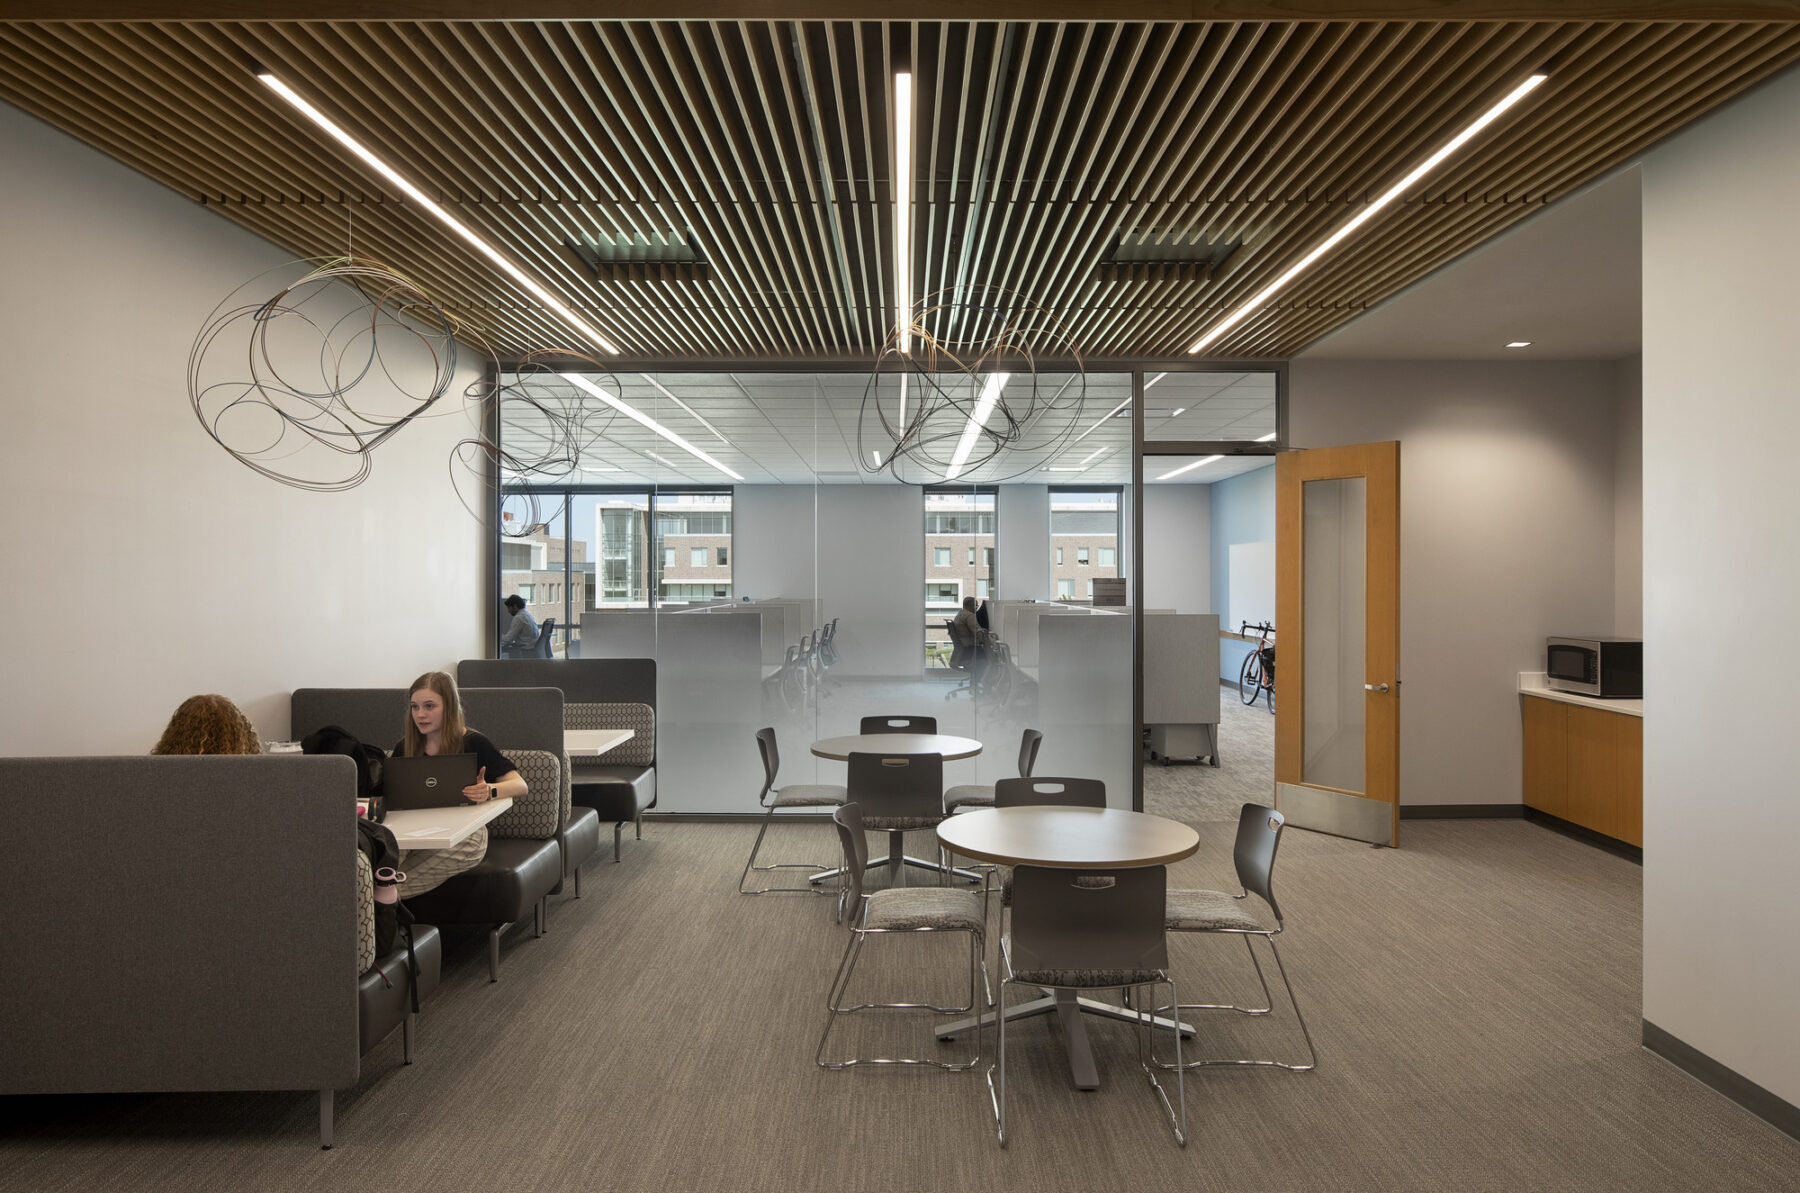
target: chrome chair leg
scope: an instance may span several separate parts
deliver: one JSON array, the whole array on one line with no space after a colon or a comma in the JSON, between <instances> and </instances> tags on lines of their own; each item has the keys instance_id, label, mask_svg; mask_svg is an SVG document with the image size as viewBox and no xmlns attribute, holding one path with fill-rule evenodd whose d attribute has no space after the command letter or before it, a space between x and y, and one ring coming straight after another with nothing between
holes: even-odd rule
<instances>
[{"instance_id":1,"label":"chrome chair leg","mask_svg":"<svg viewBox=\"0 0 1800 1193\"><path fill-rule=\"evenodd\" d=\"M1186 1069L1233 1066L1278 1068L1293 1072L1308 1072L1317 1068L1316 1047L1314 1043L1272 935L1265 935L1291 1006L1302 1031L1307 1050L1307 1062L1293 1063L1271 1059L1237 1058L1206 1058L1185 1062ZM1170 1011L1176 1015L1191 1009L1220 1009L1255 1015L1267 1013L1270 1008L1251 1010L1231 1005L1197 1004L1181 1004ZM1246 933L1243 938L1266 994L1268 987L1265 974L1250 940L1252 934ZM1158 1060L1157 1067L1167 1070L1173 1066Z\"/></svg>"},{"instance_id":2,"label":"chrome chair leg","mask_svg":"<svg viewBox=\"0 0 1800 1193\"><path fill-rule=\"evenodd\" d=\"M820 1068L839 1070L861 1066L890 1066L911 1065L928 1066L955 1072L967 1071L979 1064L981 1039L978 1025L974 1050L966 1061L948 1062L926 1057L899 1057L851 1058L839 1062L824 1059L829 1038L839 1017L867 1011L888 1010L917 1010L941 1014L952 1014L975 1010L979 987L989 984L985 961L985 935L971 931L969 990L970 998L968 1007L942 1007L929 1003L882 1002L843 1006L866 936L888 934L885 930L856 930L848 943L828 995L826 1024L815 1054L815 1062Z\"/></svg>"},{"instance_id":3,"label":"chrome chair leg","mask_svg":"<svg viewBox=\"0 0 1800 1193\"><path fill-rule=\"evenodd\" d=\"M791 869L803 869L817 874L827 869L823 865L811 863L781 863L759 866L755 864L768 827L772 821L775 809L771 806L763 819L752 850L738 884L738 894L757 895L772 893L801 893L821 895L832 894L816 878L805 887L765 887L752 890L744 887L751 872L762 873Z\"/></svg>"}]
</instances>

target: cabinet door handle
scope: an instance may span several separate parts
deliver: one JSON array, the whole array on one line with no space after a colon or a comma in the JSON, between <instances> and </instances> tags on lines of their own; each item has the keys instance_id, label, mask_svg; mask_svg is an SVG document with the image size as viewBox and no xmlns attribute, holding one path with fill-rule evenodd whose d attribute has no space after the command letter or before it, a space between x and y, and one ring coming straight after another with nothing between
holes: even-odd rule
<instances>
[{"instance_id":1,"label":"cabinet door handle","mask_svg":"<svg viewBox=\"0 0 1800 1193\"><path fill-rule=\"evenodd\" d=\"M1365 683L1364 687L1366 691L1380 693L1387 693L1389 690L1389 685L1385 682L1378 685Z\"/></svg>"}]
</instances>

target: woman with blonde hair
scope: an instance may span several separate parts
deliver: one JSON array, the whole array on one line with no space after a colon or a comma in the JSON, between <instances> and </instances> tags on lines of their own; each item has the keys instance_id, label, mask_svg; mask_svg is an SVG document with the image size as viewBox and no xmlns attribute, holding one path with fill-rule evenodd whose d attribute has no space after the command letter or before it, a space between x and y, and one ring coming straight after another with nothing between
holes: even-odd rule
<instances>
[{"instance_id":1,"label":"woman with blonde hair","mask_svg":"<svg viewBox=\"0 0 1800 1193\"><path fill-rule=\"evenodd\" d=\"M262 742L250 720L234 702L218 693L191 696L177 708L151 753L155 755L251 755L264 753Z\"/></svg>"},{"instance_id":2,"label":"woman with blonde hair","mask_svg":"<svg viewBox=\"0 0 1800 1193\"><path fill-rule=\"evenodd\" d=\"M465 725L455 680L443 671L426 672L411 684L405 735L392 752L409 757L473 753L479 766L475 779L462 793L473 803L499 798L515 798L525 795L529 788L513 762L502 754L486 736ZM407 851L400 864L407 876L402 893L408 898L426 892L451 877L477 865L485 856L489 834L484 826L462 842L447 849Z\"/></svg>"}]
</instances>

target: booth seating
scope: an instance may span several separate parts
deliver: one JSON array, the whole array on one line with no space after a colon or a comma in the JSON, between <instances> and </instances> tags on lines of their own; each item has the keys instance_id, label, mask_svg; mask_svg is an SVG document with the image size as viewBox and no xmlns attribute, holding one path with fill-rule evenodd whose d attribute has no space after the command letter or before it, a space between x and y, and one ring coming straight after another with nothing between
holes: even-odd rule
<instances>
[{"instance_id":1,"label":"booth seating","mask_svg":"<svg viewBox=\"0 0 1800 1193\"><path fill-rule=\"evenodd\" d=\"M372 938L372 901L359 898L355 765L341 756L138 756L8 759L7 830L0 838L8 930L0 978L0 1016L7 1042L0 1050L0 1094L318 1090L321 1145L331 1147L333 1091L357 1083L361 1057L400 1027L410 1062L413 1040L411 977L403 945L357 975ZM441 950L437 929L414 924L421 1001L439 984Z\"/></svg>"},{"instance_id":2,"label":"booth seating","mask_svg":"<svg viewBox=\"0 0 1800 1193\"><path fill-rule=\"evenodd\" d=\"M482 863L420 896L402 896L417 918L437 924L475 924L488 926L489 979L498 981L500 941L507 928L531 915L536 936L544 932L548 895L561 888L566 857L585 860L580 851L585 839L588 856L597 848L597 821L584 829L570 814L567 761L562 747L562 695L554 689L461 690L465 722L488 737L519 766L531 792L489 825L489 845ZM409 692L398 689L297 689L291 696L291 733L300 738L324 726L337 725L364 742L387 748L403 736Z\"/></svg>"},{"instance_id":3,"label":"booth seating","mask_svg":"<svg viewBox=\"0 0 1800 1193\"><path fill-rule=\"evenodd\" d=\"M642 814L656 804L657 671L654 659L583 659L464 660L458 664L458 684L484 688L554 686L564 694L564 728L574 730L616 728L633 730L633 738L603 756L572 758L575 805L596 810L600 821L614 824L614 861L620 861L622 828L627 821L634 824L636 838L642 840Z\"/></svg>"}]
</instances>

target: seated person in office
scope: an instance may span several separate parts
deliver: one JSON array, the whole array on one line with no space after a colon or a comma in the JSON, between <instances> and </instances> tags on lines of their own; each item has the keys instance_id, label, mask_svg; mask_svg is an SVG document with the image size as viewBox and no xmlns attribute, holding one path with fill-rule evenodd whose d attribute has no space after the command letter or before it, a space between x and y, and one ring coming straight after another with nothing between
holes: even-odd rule
<instances>
[{"instance_id":1,"label":"seated person in office","mask_svg":"<svg viewBox=\"0 0 1800 1193\"><path fill-rule=\"evenodd\" d=\"M465 725L455 680L445 672L437 671L420 676L411 686L405 736L394 748L393 754L409 756L474 753L479 769L474 782L462 792L473 804L497 798L515 798L525 795L529 787L514 765L485 736ZM404 851L400 866L407 876L402 893L409 897L422 894L480 863L487 849L488 833L485 825L462 842L448 849Z\"/></svg>"},{"instance_id":2,"label":"seated person in office","mask_svg":"<svg viewBox=\"0 0 1800 1193\"><path fill-rule=\"evenodd\" d=\"M524 600L516 593L505 598L503 604L512 616L507 628L501 639L501 657L527 657L534 651L540 631L538 625L526 608Z\"/></svg>"},{"instance_id":3,"label":"seated person in office","mask_svg":"<svg viewBox=\"0 0 1800 1193\"><path fill-rule=\"evenodd\" d=\"M950 627L954 648L951 667L960 669L968 666L972 660L976 644L980 639L981 627L976 612L977 599L972 596L964 598L961 611L957 614Z\"/></svg>"},{"instance_id":4,"label":"seated person in office","mask_svg":"<svg viewBox=\"0 0 1800 1193\"><path fill-rule=\"evenodd\" d=\"M216 693L191 696L181 704L172 716L152 751L152 755L257 755L264 752L262 742L246 714L228 698Z\"/></svg>"}]
</instances>

